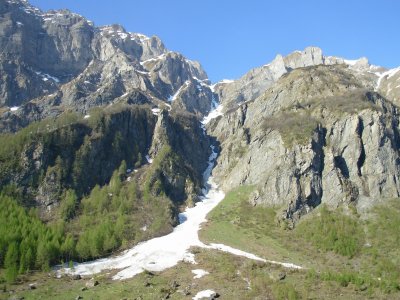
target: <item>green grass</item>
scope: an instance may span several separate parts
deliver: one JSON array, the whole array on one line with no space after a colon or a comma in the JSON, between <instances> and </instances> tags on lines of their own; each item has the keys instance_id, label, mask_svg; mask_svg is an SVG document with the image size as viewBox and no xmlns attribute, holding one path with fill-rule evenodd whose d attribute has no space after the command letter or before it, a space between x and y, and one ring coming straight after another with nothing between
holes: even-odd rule
<instances>
[{"instance_id":1,"label":"green grass","mask_svg":"<svg viewBox=\"0 0 400 300\"><path fill-rule=\"evenodd\" d=\"M255 188L251 186L241 186L228 193L225 198L207 217L209 222L205 224L199 234L202 240L209 243L214 242L223 243L246 251L266 254L273 259L282 260L288 259L289 257L295 261L300 262L299 257L288 256L291 254L287 249L279 240L282 236L286 236L288 232L280 229L277 225L276 218L276 212L274 208L260 206L254 207L249 204L248 199L251 193Z\"/></svg>"},{"instance_id":2,"label":"green grass","mask_svg":"<svg viewBox=\"0 0 400 300\"><path fill-rule=\"evenodd\" d=\"M309 218L300 223L297 227L295 231L298 236L304 238L312 243L315 247L324 251L332 251L343 256L352 257L359 253L364 242L364 232L362 226L357 218L345 215L340 211L329 211L323 204L315 218Z\"/></svg>"},{"instance_id":3,"label":"green grass","mask_svg":"<svg viewBox=\"0 0 400 300\"><path fill-rule=\"evenodd\" d=\"M314 131L318 126L319 122L314 118L306 111L300 111L298 112L283 112L270 117L264 120L263 125L264 130L269 129L278 130L281 136L284 143L285 147L290 148L297 144L303 145L307 144L310 140Z\"/></svg>"},{"instance_id":4,"label":"green grass","mask_svg":"<svg viewBox=\"0 0 400 300\"><path fill-rule=\"evenodd\" d=\"M392 297L400 296L400 272L399 263L400 235L397 230L400 225L400 201L397 199L377 207L372 211L370 221L366 222L362 220L356 215L348 215L341 209L330 211L322 205L306 217L292 230L285 230L278 225L276 221L277 209L265 207L253 207L249 204L248 199L254 187L243 186L235 189L228 193L226 197L207 217L209 221L203 228L199 234L202 241L206 242L222 243L253 253L271 260L288 261L301 265L307 268L297 279L305 285L330 287L348 293L351 297L368 296L385 299ZM303 292L299 293L298 282L292 282L296 292L290 292L290 296L283 293L283 299L298 296L302 297L308 293ZM287 286L276 286L272 291L276 296L292 289ZM315 294L319 300L323 295L317 290L311 294ZM366 242L371 244L365 247Z\"/></svg>"}]
</instances>

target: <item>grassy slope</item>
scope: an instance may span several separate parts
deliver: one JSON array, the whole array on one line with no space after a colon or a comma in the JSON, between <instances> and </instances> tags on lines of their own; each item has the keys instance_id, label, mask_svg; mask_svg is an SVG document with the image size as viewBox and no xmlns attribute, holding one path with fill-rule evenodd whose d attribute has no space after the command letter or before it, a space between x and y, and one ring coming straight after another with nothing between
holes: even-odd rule
<instances>
[{"instance_id":1,"label":"grassy slope","mask_svg":"<svg viewBox=\"0 0 400 300\"><path fill-rule=\"evenodd\" d=\"M355 215L348 216L339 210L332 213L322 207L303 220L294 231L285 230L277 225L275 219L275 212L273 208L252 207L247 203L248 195L252 191L252 187L241 187L229 193L219 206L210 213L208 217L209 221L200 233L200 238L205 242L214 242L223 243L244 250L252 252L268 259L292 262L303 266L308 269L296 274L291 278L300 298L312 296L318 299L332 297L339 291L345 297L368 297L388 299L400 297L399 288L400 282L398 262L399 256L400 234L397 229L400 221L400 202L395 200L386 202L386 206L378 207L373 211L369 222L362 221ZM277 283L271 283L272 289ZM287 282L291 280L288 275Z\"/></svg>"}]
</instances>

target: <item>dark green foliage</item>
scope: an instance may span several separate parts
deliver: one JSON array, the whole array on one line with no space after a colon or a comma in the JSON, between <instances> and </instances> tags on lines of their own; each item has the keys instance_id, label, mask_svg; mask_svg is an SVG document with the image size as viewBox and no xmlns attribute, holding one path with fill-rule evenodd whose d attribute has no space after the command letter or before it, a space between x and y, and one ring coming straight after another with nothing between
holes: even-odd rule
<instances>
[{"instance_id":1,"label":"dark green foliage","mask_svg":"<svg viewBox=\"0 0 400 300\"><path fill-rule=\"evenodd\" d=\"M17 276L18 272L18 259L19 255L18 246L16 242L12 242L8 247L5 257L4 264L5 270L6 268L6 274L5 274L7 282L14 282Z\"/></svg>"},{"instance_id":2,"label":"dark green foliage","mask_svg":"<svg viewBox=\"0 0 400 300\"><path fill-rule=\"evenodd\" d=\"M52 264L60 262L64 254L60 246L64 243L64 236L62 230L57 230L57 228L50 228L43 224L33 212L27 213L25 209L19 206L16 201L8 196L1 194L0 197L0 265L6 269L6 277L7 281L11 282L15 281L17 275L33 269L46 269Z\"/></svg>"},{"instance_id":3,"label":"dark green foliage","mask_svg":"<svg viewBox=\"0 0 400 300\"><path fill-rule=\"evenodd\" d=\"M15 184L19 186L24 186L34 193L39 187L47 184L56 186L53 197L60 198L67 189L73 189L79 198L88 193L97 184L103 185L109 182L113 171L125 160L127 167L139 167L142 163L141 158L150 145L152 133L155 125L155 119L148 108L143 108L139 106L120 106L110 109L95 110L89 119L85 120L74 114L63 114L59 118L46 120L30 125L15 134L6 134L0 135L0 185ZM26 194L26 200L35 196Z\"/></svg>"},{"instance_id":4,"label":"dark green foliage","mask_svg":"<svg viewBox=\"0 0 400 300\"><path fill-rule=\"evenodd\" d=\"M322 206L317 217L309 220L305 220L298 225L296 229L297 234L305 238L318 248L325 251L333 251L344 256L352 257L359 252L364 241L364 233L358 219L345 215L339 211L329 211L326 206Z\"/></svg>"},{"instance_id":5,"label":"dark green foliage","mask_svg":"<svg viewBox=\"0 0 400 300\"><path fill-rule=\"evenodd\" d=\"M164 145L160 150L154 160L146 176L144 187L143 196L145 201L150 202L152 197L162 197L166 196L173 200L176 203L181 203L186 200L185 188L189 185L194 185L194 179L191 175L193 174L193 170L188 170L182 158L168 145Z\"/></svg>"},{"instance_id":6,"label":"dark green foliage","mask_svg":"<svg viewBox=\"0 0 400 300\"><path fill-rule=\"evenodd\" d=\"M95 186L88 197L84 198L81 203L81 213L72 224L73 228L80 232L76 247L76 252L79 258L85 260L90 258L94 258L106 255L119 248L125 247L130 243L138 242L147 237L161 234L170 231L173 223L173 219L174 211L170 200L163 196L165 194L158 195L154 195L144 202L142 198L142 192L138 189L136 181L123 182L126 176L126 163L122 162L119 168L115 170L109 184L103 187ZM145 233L141 228L146 224L146 229Z\"/></svg>"},{"instance_id":7,"label":"dark green foliage","mask_svg":"<svg viewBox=\"0 0 400 300\"><path fill-rule=\"evenodd\" d=\"M75 212L78 204L78 199L75 192L72 190L67 190L64 198L62 202L61 201L61 206L60 210L61 218L66 221L74 217L75 216Z\"/></svg>"},{"instance_id":8,"label":"dark green foliage","mask_svg":"<svg viewBox=\"0 0 400 300\"><path fill-rule=\"evenodd\" d=\"M89 120L66 116L59 120L45 121L33 124L14 135L0 135L0 187L3 192L0 204L0 268L6 268L8 281L14 281L18 275L32 270L48 270L53 264L75 260L81 261L107 255L116 250L124 249L143 240L170 232L173 225L177 223L177 207L171 200L184 201L186 184L192 184L191 171L180 157L169 146L165 146L155 158L153 164L144 166L138 174L127 174L127 169L140 168L144 163L143 159L151 144L156 119L148 108L133 107L114 107L110 110L98 109L91 112ZM35 196L55 199L52 214L46 217L47 224L42 223L33 209L29 212L22 207L33 207L38 204L34 200ZM179 184L172 185L169 180ZM2 148L3 141L7 145Z\"/></svg>"}]
</instances>

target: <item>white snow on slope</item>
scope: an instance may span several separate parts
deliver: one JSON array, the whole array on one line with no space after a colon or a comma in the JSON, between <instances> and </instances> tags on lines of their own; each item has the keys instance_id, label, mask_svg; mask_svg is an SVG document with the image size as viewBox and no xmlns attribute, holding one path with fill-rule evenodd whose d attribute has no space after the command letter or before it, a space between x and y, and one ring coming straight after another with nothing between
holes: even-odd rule
<instances>
[{"instance_id":1,"label":"white snow on slope","mask_svg":"<svg viewBox=\"0 0 400 300\"><path fill-rule=\"evenodd\" d=\"M186 88L190 83L190 81L186 80L188 81L185 81L175 94L169 97L168 100L170 102L172 102L177 99L177 98L184 88Z\"/></svg>"},{"instance_id":2,"label":"white snow on slope","mask_svg":"<svg viewBox=\"0 0 400 300\"><path fill-rule=\"evenodd\" d=\"M35 71L35 73L40 76L41 76L43 81L47 81L51 79L52 80L57 83L61 82L60 81L58 78L45 73L39 71Z\"/></svg>"},{"instance_id":3,"label":"white snow on slope","mask_svg":"<svg viewBox=\"0 0 400 300\"><path fill-rule=\"evenodd\" d=\"M226 84L233 83L234 81L235 80L228 79L224 79L219 82L217 83Z\"/></svg>"},{"instance_id":4,"label":"white snow on slope","mask_svg":"<svg viewBox=\"0 0 400 300\"><path fill-rule=\"evenodd\" d=\"M229 253L233 254L237 256L241 256L254 260L266 262L266 260L255 255L238 249L232 248L232 247L221 244L217 244L213 243L208 246L207 247L207 248L212 249L214 249Z\"/></svg>"},{"instance_id":5,"label":"white snow on slope","mask_svg":"<svg viewBox=\"0 0 400 300\"><path fill-rule=\"evenodd\" d=\"M211 91L214 92L215 92L215 87L220 84L226 84L233 83L235 80L228 79L224 79L220 81L211 85L210 86Z\"/></svg>"},{"instance_id":6,"label":"white snow on slope","mask_svg":"<svg viewBox=\"0 0 400 300\"><path fill-rule=\"evenodd\" d=\"M211 297L215 297L216 296L216 292L212 290L204 290L199 292L191 299L196 300L207 299L211 299Z\"/></svg>"},{"instance_id":7,"label":"white snow on slope","mask_svg":"<svg viewBox=\"0 0 400 300\"><path fill-rule=\"evenodd\" d=\"M210 113L206 116L205 116L201 122L201 123L203 126L204 131L205 129L204 125L205 125L211 121L213 119L218 117L219 116L223 115L222 110L223 110L223 106L217 102L213 96L212 98L211 109Z\"/></svg>"},{"instance_id":8,"label":"white snow on slope","mask_svg":"<svg viewBox=\"0 0 400 300\"><path fill-rule=\"evenodd\" d=\"M204 118L201 122L204 126L205 125L211 121L213 119L223 115L222 110L223 110L223 106L221 105L219 105L214 109L206 116Z\"/></svg>"},{"instance_id":9,"label":"white snow on slope","mask_svg":"<svg viewBox=\"0 0 400 300\"><path fill-rule=\"evenodd\" d=\"M13 112L18 110L20 108L17 106L13 106L15 107L11 107L10 110Z\"/></svg>"},{"instance_id":10,"label":"white snow on slope","mask_svg":"<svg viewBox=\"0 0 400 300\"><path fill-rule=\"evenodd\" d=\"M208 166L203 176L207 183L200 201L194 207L186 209L183 213L179 214L180 225L174 228L173 232L164 236L143 242L119 255L76 265L73 269L68 268L59 270L59 274L63 272L70 274L91 275L109 269L121 269L113 278L114 280L130 278L146 270L155 272L164 270L174 266L181 261L186 261L191 263L195 263L194 254L189 252L190 247L196 246L211 249L216 249L257 260L266 261L252 254L223 245L218 244L206 245L199 241L198 232L202 223L206 221L207 214L221 202L225 195L218 187L214 181L211 174L217 154L211 146L212 152L209 158Z\"/></svg>"},{"instance_id":11,"label":"white snow on slope","mask_svg":"<svg viewBox=\"0 0 400 300\"><path fill-rule=\"evenodd\" d=\"M115 257L96 260L92 262L84 263L76 265L74 269L65 269L66 273L86 275L90 275L108 269L123 269L115 275L113 279L124 279L132 277L146 270L153 271L160 271L174 266L180 261L184 260L194 262L193 258L193 254L189 253L189 248L193 246L203 246L198 237L198 231L208 212L212 210L224 197L224 193L218 189L211 176L210 176L217 154L213 152L209 159L209 164L204 174L208 181L208 192L202 197L202 201L197 203L195 207L189 208L184 212L180 214L181 224L176 227L170 234L141 243L129 250Z\"/></svg>"},{"instance_id":12,"label":"white snow on slope","mask_svg":"<svg viewBox=\"0 0 400 300\"><path fill-rule=\"evenodd\" d=\"M153 161L152 157L151 159L149 155L146 155L145 157L148 163L151 164Z\"/></svg>"},{"instance_id":13,"label":"white snow on slope","mask_svg":"<svg viewBox=\"0 0 400 300\"><path fill-rule=\"evenodd\" d=\"M164 54L162 54L156 57L148 59L144 61L140 62L140 65L144 66L145 64L149 62L161 60L165 58L166 54L165 52Z\"/></svg>"},{"instance_id":14,"label":"white snow on slope","mask_svg":"<svg viewBox=\"0 0 400 300\"><path fill-rule=\"evenodd\" d=\"M161 110L160 108L153 108L151 109L153 114L154 115L158 116Z\"/></svg>"},{"instance_id":15,"label":"white snow on slope","mask_svg":"<svg viewBox=\"0 0 400 300\"><path fill-rule=\"evenodd\" d=\"M376 89L378 89L380 87L381 83L384 78L388 79L393 76L398 72L400 71L400 67L396 67L398 68L391 69L382 73L377 72L373 73L378 76L378 80L376 85Z\"/></svg>"},{"instance_id":16,"label":"white snow on slope","mask_svg":"<svg viewBox=\"0 0 400 300\"><path fill-rule=\"evenodd\" d=\"M196 270L192 270L192 273L196 275L192 278L197 279L202 278L204 276L209 274L210 273L202 269L194 269Z\"/></svg>"}]
</instances>

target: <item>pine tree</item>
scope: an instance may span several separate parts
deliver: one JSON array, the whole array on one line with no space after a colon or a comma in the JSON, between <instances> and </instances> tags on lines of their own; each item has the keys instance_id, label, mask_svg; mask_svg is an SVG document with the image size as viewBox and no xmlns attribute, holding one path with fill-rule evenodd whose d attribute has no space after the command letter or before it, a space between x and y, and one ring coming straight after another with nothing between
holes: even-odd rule
<instances>
[{"instance_id":1,"label":"pine tree","mask_svg":"<svg viewBox=\"0 0 400 300\"><path fill-rule=\"evenodd\" d=\"M5 276L6 280L10 283L15 282L16 279L18 274L18 255L19 257L18 250L18 246L16 242L14 242L9 245L5 258L5 262L4 264L6 269Z\"/></svg>"},{"instance_id":2,"label":"pine tree","mask_svg":"<svg viewBox=\"0 0 400 300\"><path fill-rule=\"evenodd\" d=\"M118 174L120 178L120 180L124 180L126 176L127 169L127 165L125 160L124 159L121 163L121 164L118 170Z\"/></svg>"},{"instance_id":3,"label":"pine tree","mask_svg":"<svg viewBox=\"0 0 400 300\"><path fill-rule=\"evenodd\" d=\"M74 190L67 190L63 201L61 205L61 215L62 219L67 221L68 220L74 217L78 199L76 194Z\"/></svg>"}]
</instances>

